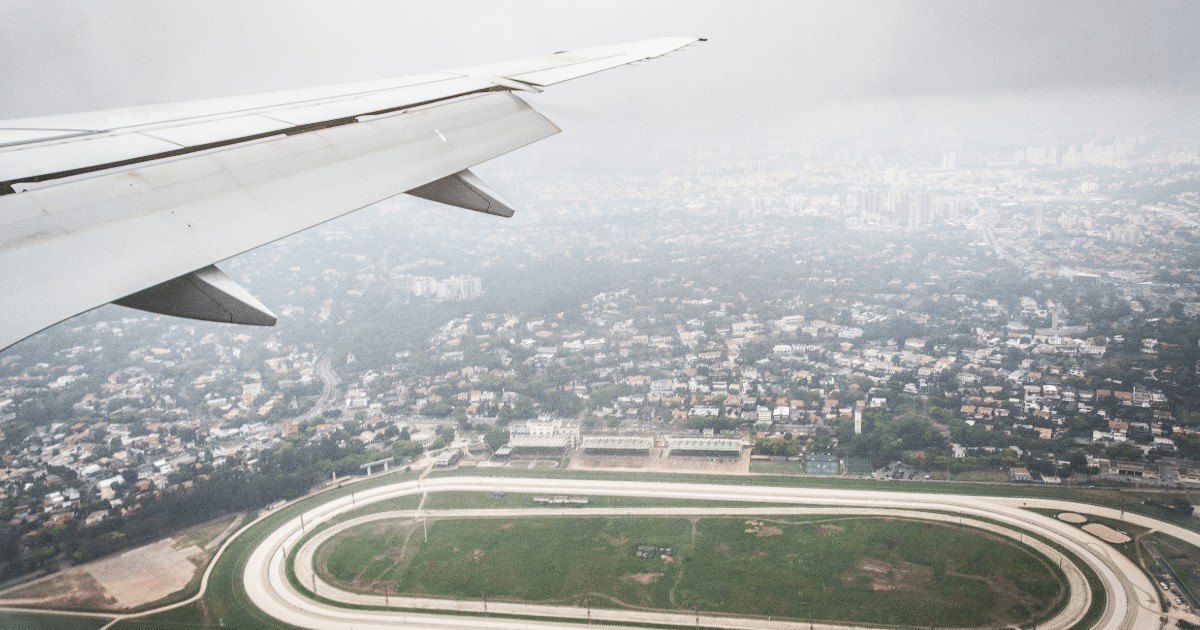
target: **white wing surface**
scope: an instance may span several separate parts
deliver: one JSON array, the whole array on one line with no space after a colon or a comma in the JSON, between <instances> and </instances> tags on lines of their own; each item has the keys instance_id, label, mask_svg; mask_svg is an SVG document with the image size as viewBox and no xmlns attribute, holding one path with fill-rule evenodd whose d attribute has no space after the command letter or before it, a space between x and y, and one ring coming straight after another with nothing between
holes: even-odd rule
<instances>
[{"instance_id":1,"label":"white wing surface","mask_svg":"<svg viewBox=\"0 0 1200 630\"><path fill-rule=\"evenodd\" d=\"M636 61L657 57L698 41L694 38L666 38L410 77L247 96L16 120L0 121L0 349L67 318L109 302L182 317L263 325L274 324L275 315L212 264L403 192L491 214L510 216L514 210L467 170L472 166L559 132L558 128L515 95Z\"/></svg>"}]
</instances>

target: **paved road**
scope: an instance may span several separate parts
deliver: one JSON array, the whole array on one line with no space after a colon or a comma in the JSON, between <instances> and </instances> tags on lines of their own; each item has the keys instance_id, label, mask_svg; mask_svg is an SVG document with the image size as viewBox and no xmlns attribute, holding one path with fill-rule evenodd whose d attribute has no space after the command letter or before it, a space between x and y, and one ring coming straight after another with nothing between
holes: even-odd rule
<instances>
[{"instance_id":1,"label":"paved road","mask_svg":"<svg viewBox=\"0 0 1200 630\"><path fill-rule=\"evenodd\" d=\"M1104 615L1096 627L1115 630L1128 630L1160 627L1157 588L1126 556L1074 526L1027 511L1023 507L1039 507L1116 517L1115 510L1061 501L892 492L621 481L464 477L405 482L358 492L355 499L341 498L306 512L303 527L299 518L280 527L252 553L243 576L249 598L268 614L290 624L310 628L380 628L401 626L415 628L476 627L485 628L578 628L568 622L535 622L488 617L443 616L424 613L350 610L316 602L291 588L284 569L285 548L289 551L306 529L354 508L385 499L424 492L502 489L513 492L629 496L805 504L832 508L833 512L855 510L877 513L894 509L924 518L962 519L985 525L979 518L998 522L1010 528L1008 535L1022 537L1024 531L1036 531L1070 551L1094 569L1108 594ZM695 626L697 615L621 610L590 610L591 617L619 623L663 623ZM802 623L721 617L700 613L698 624L714 627L791 630L809 626ZM1072 601L1057 617L1039 623L1039 628L1069 628L1087 608L1088 589L1072 587ZM1126 521L1164 531L1200 546L1199 534L1137 515L1126 515ZM585 620L589 610L567 607L537 607L537 614ZM783 512L765 506L761 508L711 508L715 513L762 514ZM620 514L673 513L667 508L620 508L606 511ZM388 602L394 606L435 600L397 599ZM676 513L704 513L701 508L675 508ZM500 607L520 605L492 603L487 612L502 612ZM338 593L326 584L330 595L373 597ZM580 509L567 509L562 514L581 515ZM554 514L555 510L539 509L534 514ZM825 630L844 630L846 626L825 626ZM512 610L529 612L534 608L524 607ZM454 607L466 607L468 603L456 602ZM318 582L318 594L327 595ZM477 511L459 513L478 516ZM931 512L953 513L935 516Z\"/></svg>"},{"instance_id":2,"label":"paved road","mask_svg":"<svg viewBox=\"0 0 1200 630\"><path fill-rule=\"evenodd\" d=\"M323 383L322 393L315 404L310 410L298 417L295 421L301 423L317 419L320 414L325 410L334 399L336 393L334 388L339 384L340 380L332 369L329 357L325 355L318 360L316 366L316 373Z\"/></svg>"}]
</instances>

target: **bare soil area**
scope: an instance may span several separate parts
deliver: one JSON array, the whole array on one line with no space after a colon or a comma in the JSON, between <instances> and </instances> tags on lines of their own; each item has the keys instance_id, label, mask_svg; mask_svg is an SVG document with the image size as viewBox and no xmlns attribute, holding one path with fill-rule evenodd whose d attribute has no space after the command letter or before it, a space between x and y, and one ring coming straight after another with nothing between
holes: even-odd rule
<instances>
[{"instance_id":1,"label":"bare soil area","mask_svg":"<svg viewBox=\"0 0 1200 630\"><path fill-rule=\"evenodd\" d=\"M626 578L644 585L652 584L665 574L660 572L658 573L640 573L626 576Z\"/></svg>"},{"instance_id":2,"label":"bare soil area","mask_svg":"<svg viewBox=\"0 0 1200 630\"><path fill-rule=\"evenodd\" d=\"M89 564L84 567L117 602L116 608L131 608L160 599L184 588L199 567L189 559L203 554L199 547L192 545L180 549L176 549L173 538L167 539Z\"/></svg>"},{"instance_id":3,"label":"bare soil area","mask_svg":"<svg viewBox=\"0 0 1200 630\"><path fill-rule=\"evenodd\" d=\"M0 594L0 602L5 604L49 608L72 608L96 610L124 610L160 599L185 588L196 572L213 554L216 548L243 519L243 515L232 515L182 530L177 538L169 538L45 577Z\"/></svg>"},{"instance_id":4,"label":"bare soil area","mask_svg":"<svg viewBox=\"0 0 1200 630\"><path fill-rule=\"evenodd\" d=\"M903 563L891 563L869 558L861 561L857 567L859 574L851 577L865 576L870 580L872 591L912 590L926 583L932 576L931 570L925 567Z\"/></svg>"},{"instance_id":5,"label":"bare soil area","mask_svg":"<svg viewBox=\"0 0 1200 630\"><path fill-rule=\"evenodd\" d=\"M1057 518L1062 521L1073 524L1080 524L1088 522L1088 518L1080 514L1069 512L1058 513Z\"/></svg>"},{"instance_id":6,"label":"bare soil area","mask_svg":"<svg viewBox=\"0 0 1200 630\"><path fill-rule=\"evenodd\" d=\"M1083 526L1082 529L1106 542L1114 544L1122 544L1132 541L1128 535L1117 531L1106 525L1099 523L1090 523Z\"/></svg>"},{"instance_id":7,"label":"bare soil area","mask_svg":"<svg viewBox=\"0 0 1200 630\"><path fill-rule=\"evenodd\" d=\"M81 567L76 567L39 579L5 592L0 597L0 603L7 605L53 608L73 608L112 609L116 603L100 583Z\"/></svg>"}]
</instances>

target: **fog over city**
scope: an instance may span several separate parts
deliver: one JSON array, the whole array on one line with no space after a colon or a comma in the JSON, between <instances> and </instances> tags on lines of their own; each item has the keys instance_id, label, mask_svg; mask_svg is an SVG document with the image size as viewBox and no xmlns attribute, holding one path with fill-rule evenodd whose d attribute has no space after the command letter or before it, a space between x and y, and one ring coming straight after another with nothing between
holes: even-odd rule
<instances>
[{"instance_id":1,"label":"fog over city","mask_svg":"<svg viewBox=\"0 0 1200 630\"><path fill-rule=\"evenodd\" d=\"M70 1L0 2L0 153L0 301L0 327L37 282L107 283L99 268L175 283L162 268L209 242L251 243L207 258L279 320L274 326L244 326L155 314L183 299L139 292L149 312L104 303L0 349L0 628L516 627L604 622L616 627L807 628L1200 628L1200 4L1193 2L564 2ZM254 111L241 136L208 136L178 120L129 132L153 151L106 154L110 132L60 133L20 119L458 70L480 85L454 93L436 81L395 89L394 102L302 120L308 100ZM470 71L474 66L620 43L640 61L555 84L537 71ZM3 264L58 237L67 249L44 266ZM179 248L132 272L113 263L161 251L160 241ZM403 193L349 213L358 190ZM467 151L476 181L446 161L448 151ZM563 130L540 141L543 123L525 104ZM572 72L552 56L529 67ZM204 297L227 306L227 285ZM355 153L387 137L387 151Z\"/></svg>"},{"instance_id":2,"label":"fog over city","mask_svg":"<svg viewBox=\"0 0 1200 630\"><path fill-rule=\"evenodd\" d=\"M0 117L10 118L265 91L420 73L567 49L679 34L709 37L710 45L689 50L687 62L645 65L573 82L535 99L562 127L592 143L615 136L621 141L604 149L634 152L631 137L641 145L803 143L829 138L892 139L910 134L937 133L991 139L1012 129L1028 134L1151 124L1194 127L1200 88L1200 44L1194 34L1200 8L1189 2L653 2L452 2L421 4L385 2L184 2L57 2L7 3L1 9L8 33L0 45L0 73L7 86L0 98ZM644 123L635 127L620 123L633 117Z\"/></svg>"}]
</instances>

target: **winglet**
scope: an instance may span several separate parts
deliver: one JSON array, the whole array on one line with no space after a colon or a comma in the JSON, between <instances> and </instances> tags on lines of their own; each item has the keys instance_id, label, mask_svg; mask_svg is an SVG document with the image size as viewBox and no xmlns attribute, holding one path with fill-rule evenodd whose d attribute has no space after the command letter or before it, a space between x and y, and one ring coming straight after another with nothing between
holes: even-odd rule
<instances>
[{"instance_id":1,"label":"winglet","mask_svg":"<svg viewBox=\"0 0 1200 630\"><path fill-rule=\"evenodd\" d=\"M436 202L507 218L513 216L515 210L494 192L489 189L481 180L468 169L463 170L408 191L409 194Z\"/></svg>"},{"instance_id":2,"label":"winglet","mask_svg":"<svg viewBox=\"0 0 1200 630\"><path fill-rule=\"evenodd\" d=\"M251 294L216 267L211 265L202 269L176 278L115 301L119 305L150 312L207 321L265 326L274 326L277 320L276 316Z\"/></svg>"}]
</instances>

